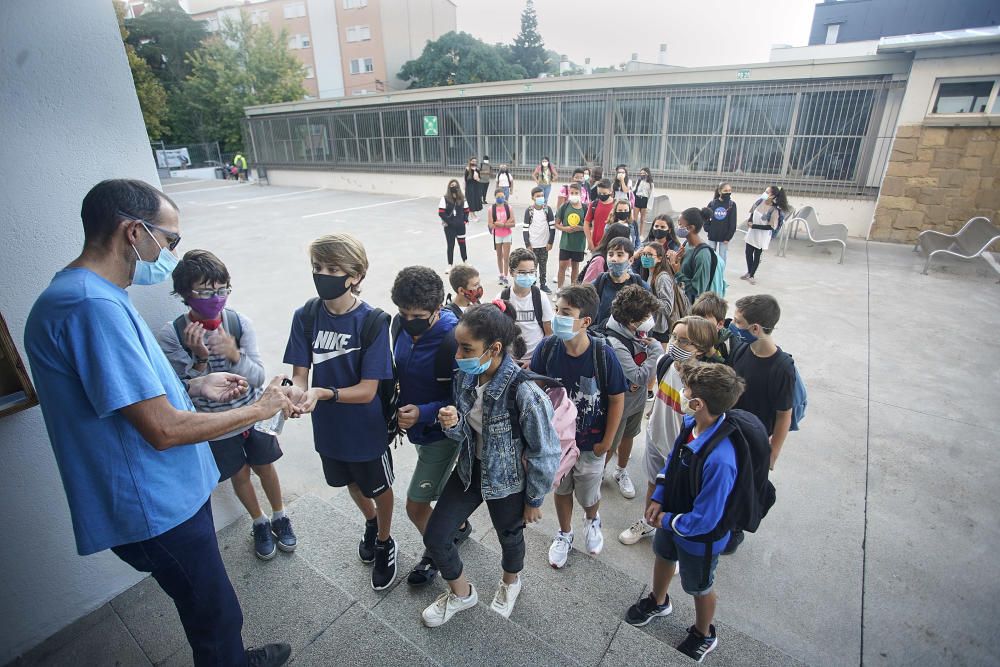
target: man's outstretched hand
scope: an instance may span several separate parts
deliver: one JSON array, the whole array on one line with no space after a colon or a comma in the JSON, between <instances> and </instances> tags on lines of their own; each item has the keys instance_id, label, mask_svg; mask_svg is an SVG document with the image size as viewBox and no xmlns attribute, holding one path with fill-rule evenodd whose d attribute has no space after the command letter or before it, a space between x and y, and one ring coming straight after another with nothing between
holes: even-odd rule
<instances>
[{"instance_id":1,"label":"man's outstretched hand","mask_svg":"<svg viewBox=\"0 0 1000 667\"><path fill-rule=\"evenodd\" d=\"M249 385L246 379L238 375L225 372L218 372L194 378L189 381L189 396L194 397L201 397L216 402L223 403L231 401L247 393Z\"/></svg>"}]
</instances>

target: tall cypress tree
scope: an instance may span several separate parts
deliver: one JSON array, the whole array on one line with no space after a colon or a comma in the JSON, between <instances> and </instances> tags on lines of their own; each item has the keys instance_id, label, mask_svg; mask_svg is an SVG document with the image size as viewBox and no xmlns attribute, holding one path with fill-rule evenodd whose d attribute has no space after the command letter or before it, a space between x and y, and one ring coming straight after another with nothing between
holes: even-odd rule
<instances>
[{"instance_id":1,"label":"tall cypress tree","mask_svg":"<svg viewBox=\"0 0 1000 667\"><path fill-rule=\"evenodd\" d=\"M521 28L513 43L512 52L515 63L521 65L527 73L528 78L537 78L540 73L548 70L547 56L543 41L537 29L537 17L534 6L533 0L527 0L526 6L521 15Z\"/></svg>"}]
</instances>

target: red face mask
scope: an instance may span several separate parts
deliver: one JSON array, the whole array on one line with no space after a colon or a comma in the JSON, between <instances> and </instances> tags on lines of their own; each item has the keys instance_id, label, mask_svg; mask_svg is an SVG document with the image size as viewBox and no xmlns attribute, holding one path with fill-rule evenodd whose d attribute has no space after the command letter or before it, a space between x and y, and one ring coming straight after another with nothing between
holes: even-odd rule
<instances>
[{"instance_id":1,"label":"red face mask","mask_svg":"<svg viewBox=\"0 0 1000 667\"><path fill-rule=\"evenodd\" d=\"M470 303L474 304L478 304L484 293L484 290L482 286L479 286L475 291L463 290L465 297Z\"/></svg>"},{"instance_id":2,"label":"red face mask","mask_svg":"<svg viewBox=\"0 0 1000 667\"><path fill-rule=\"evenodd\" d=\"M221 326L222 322L221 318L217 319L211 320L197 320L191 319L191 321L200 323L205 329L209 331L213 331L217 329Z\"/></svg>"}]
</instances>

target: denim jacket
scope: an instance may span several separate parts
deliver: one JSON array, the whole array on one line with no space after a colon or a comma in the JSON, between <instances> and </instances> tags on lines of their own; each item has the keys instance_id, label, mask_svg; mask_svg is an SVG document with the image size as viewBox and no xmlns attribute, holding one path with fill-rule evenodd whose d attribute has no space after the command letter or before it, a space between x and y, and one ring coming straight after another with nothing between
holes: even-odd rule
<instances>
[{"instance_id":1,"label":"denim jacket","mask_svg":"<svg viewBox=\"0 0 1000 667\"><path fill-rule=\"evenodd\" d=\"M554 418L552 406L547 396L533 381L523 381L517 389L516 401L520 414L521 440L512 438L511 416L508 410L508 394L512 378L520 370L509 354L505 356L501 364L483 392L483 435L481 489L484 500L496 500L525 490L526 504L539 508L551 486L561 458L561 446L552 423ZM453 396L460 419L455 426L444 431L446 436L462 444L456 468L466 490L470 487L476 447L474 434L466 419L476 400L477 377L459 371L453 383Z\"/></svg>"}]
</instances>

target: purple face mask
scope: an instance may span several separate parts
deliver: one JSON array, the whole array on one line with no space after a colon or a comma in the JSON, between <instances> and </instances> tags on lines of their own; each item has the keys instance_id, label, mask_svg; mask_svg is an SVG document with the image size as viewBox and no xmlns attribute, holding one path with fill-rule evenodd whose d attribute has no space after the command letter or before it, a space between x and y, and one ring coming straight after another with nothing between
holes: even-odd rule
<instances>
[{"instance_id":1,"label":"purple face mask","mask_svg":"<svg viewBox=\"0 0 1000 667\"><path fill-rule=\"evenodd\" d=\"M224 308L227 301L227 297L214 296L207 298L188 298L188 306L197 314L201 317L208 319L217 318Z\"/></svg>"}]
</instances>

